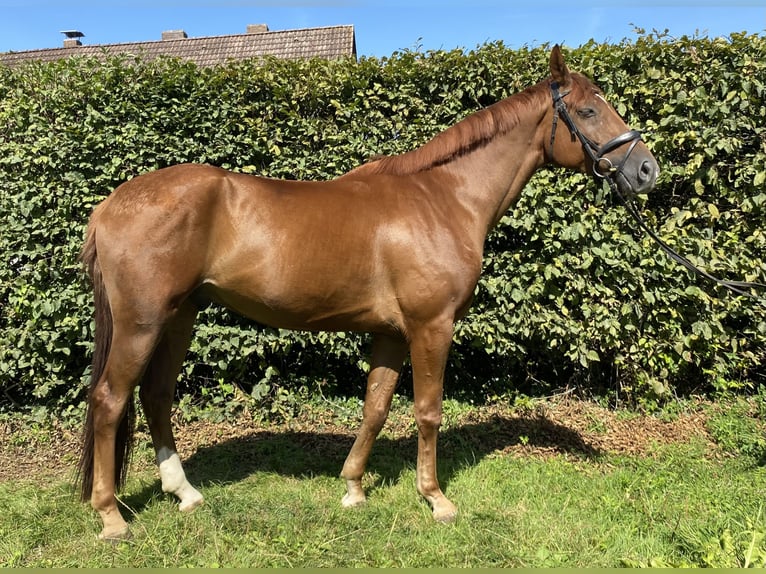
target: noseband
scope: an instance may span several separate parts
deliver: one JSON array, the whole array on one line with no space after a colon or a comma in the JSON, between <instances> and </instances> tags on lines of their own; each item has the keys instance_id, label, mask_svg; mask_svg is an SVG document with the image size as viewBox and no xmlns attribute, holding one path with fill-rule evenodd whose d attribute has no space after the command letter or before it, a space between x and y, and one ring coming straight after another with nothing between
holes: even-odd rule
<instances>
[{"instance_id":1,"label":"noseband","mask_svg":"<svg viewBox=\"0 0 766 574\"><path fill-rule=\"evenodd\" d=\"M581 132L574 122L568 111L564 98L569 92L561 93L557 82L552 82L551 87L554 109L554 115L550 141L550 157L553 157L553 148L559 116L563 119L569 129L573 142L579 139L585 152L592 161L594 175L600 178L611 180L621 174L624 166L638 142L642 140L640 130L631 130L615 137L600 146ZM626 153L617 166L605 155L628 143L631 143Z\"/></svg>"}]
</instances>

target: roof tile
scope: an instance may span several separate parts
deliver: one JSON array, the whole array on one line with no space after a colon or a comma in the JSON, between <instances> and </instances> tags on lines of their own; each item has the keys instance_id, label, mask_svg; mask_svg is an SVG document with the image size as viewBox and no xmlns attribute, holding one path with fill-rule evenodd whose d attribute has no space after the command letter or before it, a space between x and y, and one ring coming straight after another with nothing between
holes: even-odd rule
<instances>
[{"instance_id":1,"label":"roof tile","mask_svg":"<svg viewBox=\"0 0 766 574\"><path fill-rule=\"evenodd\" d=\"M316 57L331 59L351 56L356 58L356 50L354 29L352 25L337 26L243 34L115 44L105 44L0 53L0 63L11 66L30 61L52 61L75 56L97 56L127 54L153 60L162 55L173 56L192 61L201 66L212 66L234 60L271 56L288 59L298 59Z\"/></svg>"}]
</instances>

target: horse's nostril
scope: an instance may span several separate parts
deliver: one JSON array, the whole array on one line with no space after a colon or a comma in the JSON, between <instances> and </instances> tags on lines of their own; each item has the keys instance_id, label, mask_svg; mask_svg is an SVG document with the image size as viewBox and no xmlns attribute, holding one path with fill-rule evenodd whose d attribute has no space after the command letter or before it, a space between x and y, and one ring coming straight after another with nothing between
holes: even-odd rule
<instances>
[{"instance_id":1,"label":"horse's nostril","mask_svg":"<svg viewBox=\"0 0 766 574\"><path fill-rule=\"evenodd\" d=\"M642 163L640 167L638 176L641 181L645 182L649 181L652 177L654 173L654 169L651 162L647 160Z\"/></svg>"}]
</instances>

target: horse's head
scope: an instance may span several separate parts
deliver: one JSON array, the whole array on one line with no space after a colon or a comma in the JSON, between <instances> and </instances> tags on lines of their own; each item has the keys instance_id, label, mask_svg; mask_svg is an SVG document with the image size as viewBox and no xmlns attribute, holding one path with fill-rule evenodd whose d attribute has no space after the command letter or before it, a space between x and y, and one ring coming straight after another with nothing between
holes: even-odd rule
<instances>
[{"instance_id":1,"label":"horse's head","mask_svg":"<svg viewBox=\"0 0 766 574\"><path fill-rule=\"evenodd\" d=\"M565 63L559 47L554 46L550 58L552 109L552 127L550 137L546 143L546 155L548 160L558 165L591 173L598 178L610 178L618 187L620 192L631 195L653 190L659 170L656 160L642 141L640 131L630 130L612 106L608 103L600 89L582 75L570 72Z\"/></svg>"}]
</instances>

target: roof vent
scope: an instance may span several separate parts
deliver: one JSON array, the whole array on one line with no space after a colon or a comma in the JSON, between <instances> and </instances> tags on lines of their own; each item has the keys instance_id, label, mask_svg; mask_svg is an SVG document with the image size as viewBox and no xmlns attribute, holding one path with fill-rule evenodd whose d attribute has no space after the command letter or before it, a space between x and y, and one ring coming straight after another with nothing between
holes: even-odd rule
<instances>
[{"instance_id":1,"label":"roof vent","mask_svg":"<svg viewBox=\"0 0 766 574\"><path fill-rule=\"evenodd\" d=\"M247 34L258 34L265 33L269 31L268 24L248 24L247 27Z\"/></svg>"},{"instance_id":2,"label":"roof vent","mask_svg":"<svg viewBox=\"0 0 766 574\"><path fill-rule=\"evenodd\" d=\"M79 38L84 37L83 33L77 30L67 30L59 32L65 35L66 39L64 41L64 47L67 48L77 47L83 45Z\"/></svg>"},{"instance_id":3,"label":"roof vent","mask_svg":"<svg viewBox=\"0 0 766 574\"><path fill-rule=\"evenodd\" d=\"M162 39L163 41L184 39L188 38L187 33L183 30L169 30L162 32Z\"/></svg>"}]
</instances>

